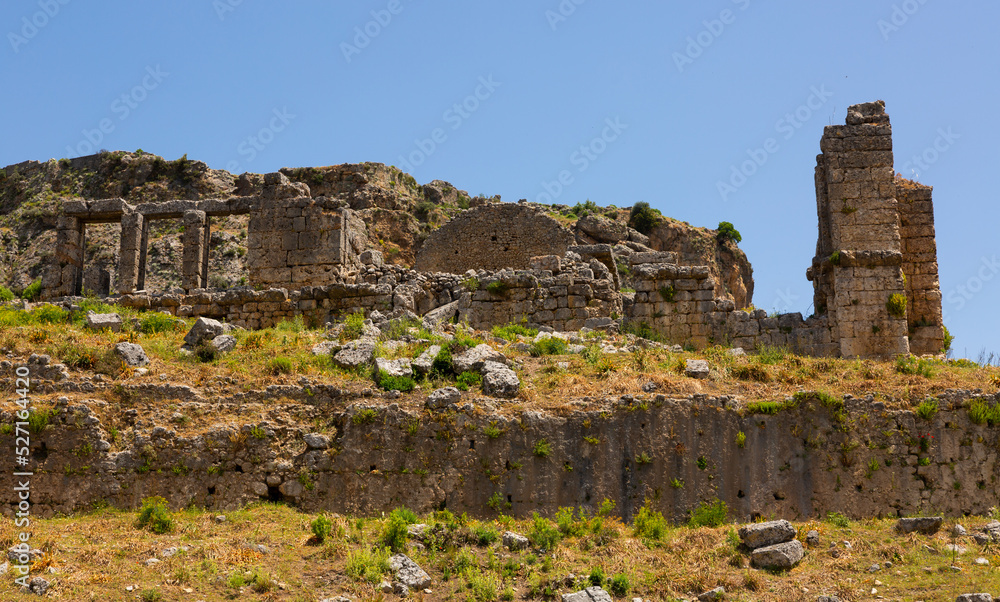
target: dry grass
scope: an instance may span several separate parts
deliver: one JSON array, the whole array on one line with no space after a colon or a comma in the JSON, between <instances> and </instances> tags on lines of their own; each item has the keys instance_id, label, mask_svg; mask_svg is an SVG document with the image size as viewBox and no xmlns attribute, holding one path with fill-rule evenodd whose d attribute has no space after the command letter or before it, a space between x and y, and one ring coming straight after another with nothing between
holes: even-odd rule
<instances>
[{"instance_id":1,"label":"dry grass","mask_svg":"<svg viewBox=\"0 0 1000 602\"><path fill-rule=\"evenodd\" d=\"M546 588L555 595L581 589L592 569L600 568L607 577L623 573L630 581L632 595L653 601L688 598L722 584L730 601L810 600L821 594L836 594L845 600L868 600L880 595L889 600L952 600L961 593L1000 590L1000 548L995 545L979 546L967 537L960 541L968 550L955 558L943 551L950 540L950 522L937 536L896 535L893 520L866 520L839 527L822 520L796 524L801 538L812 528L820 531L821 545L808 551L801 565L786 573L750 569L747 554L734 545L734 525L711 528L670 527L661 541L641 541L632 536L632 527L606 518L602 538L590 533L563 539L550 554L508 551L497 542L480 548L472 535L476 527L530 533L531 521L503 517L485 522L428 516L421 522L455 522L453 531L445 527L439 545L406 552L433 577L432 594L416 594L418 600L472 600L468 583L487 575L496 578L492 600L508 585L520 599L542 599ZM106 509L69 518L38 520L34 525L32 544L49 552L35 566L32 574L45 573L62 600L134 600L145 591L160 591L164 600L230 600L311 601L344 593L361 600L382 599L370 582L348 576L347 563L355 553L375 549L385 519L334 516L332 534L323 544L310 535L312 516L281 505L262 504L227 513L226 523L216 523L213 513L189 509L176 514L177 529L161 536L134 528L135 513ZM36 599L16 590L9 576L0 581L0 598L11 601ZM0 544L11 546L15 532L10 520L0 524ZM961 520L969 528L979 527L989 519L970 517ZM164 548L188 546L170 558L163 555ZM888 561L892 566L871 574L868 567ZM829 554L830 542L838 542L839 558ZM976 565L979 556L989 559L992 566ZM260 544L269 548L264 554L248 547ZM580 577L574 584L565 582L569 572ZM154 556L161 562L149 567L145 562ZM962 572L951 572L952 562Z\"/></svg>"}]
</instances>

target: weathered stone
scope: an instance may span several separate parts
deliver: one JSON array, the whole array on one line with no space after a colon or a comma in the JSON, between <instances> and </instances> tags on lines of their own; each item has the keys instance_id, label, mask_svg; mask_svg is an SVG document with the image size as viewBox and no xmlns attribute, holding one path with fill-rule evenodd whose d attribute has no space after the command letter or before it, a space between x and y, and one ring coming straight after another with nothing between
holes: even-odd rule
<instances>
[{"instance_id":1,"label":"weathered stone","mask_svg":"<svg viewBox=\"0 0 1000 602\"><path fill-rule=\"evenodd\" d=\"M422 589L431 586L431 578L423 569L407 556L402 554L396 554L389 559L390 568L393 572L396 580L411 589Z\"/></svg>"},{"instance_id":2,"label":"weathered stone","mask_svg":"<svg viewBox=\"0 0 1000 602\"><path fill-rule=\"evenodd\" d=\"M375 343L360 341L355 341L347 344L339 351L333 355L332 360L335 365L343 369L354 370L364 366L368 366L372 364L374 360Z\"/></svg>"},{"instance_id":3,"label":"weathered stone","mask_svg":"<svg viewBox=\"0 0 1000 602\"><path fill-rule=\"evenodd\" d=\"M441 350L441 345L432 345L423 351L419 357L411 361L411 366L415 372L422 375L426 375L430 373L433 367L434 360Z\"/></svg>"},{"instance_id":4,"label":"weathered stone","mask_svg":"<svg viewBox=\"0 0 1000 602\"><path fill-rule=\"evenodd\" d=\"M705 379L709 377L710 373L710 364L705 360L687 359L685 365L685 375L692 378Z\"/></svg>"},{"instance_id":5,"label":"weathered stone","mask_svg":"<svg viewBox=\"0 0 1000 602\"><path fill-rule=\"evenodd\" d=\"M236 348L237 342L235 337L231 335L221 335L216 337L210 342L210 346L220 353L227 353L232 351Z\"/></svg>"},{"instance_id":6,"label":"weathered stone","mask_svg":"<svg viewBox=\"0 0 1000 602\"><path fill-rule=\"evenodd\" d=\"M341 344L337 341L330 341L324 341L313 346L311 350L313 355L320 356L329 355L335 349L340 350Z\"/></svg>"},{"instance_id":7,"label":"weathered stone","mask_svg":"<svg viewBox=\"0 0 1000 602\"><path fill-rule=\"evenodd\" d=\"M452 357L454 372L459 373L467 371L481 371L486 361L491 361L506 364L510 363L504 355L485 344L480 344L475 347Z\"/></svg>"},{"instance_id":8,"label":"weathered stone","mask_svg":"<svg viewBox=\"0 0 1000 602\"><path fill-rule=\"evenodd\" d=\"M383 358L376 358L375 363L376 372L392 377L412 377L413 373L409 360L404 358L394 360L390 360Z\"/></svg>"},{"instance_id":9,"label":"weathered stone","mask_svg":"<svg viewBox=\"0 0 1000 602\"><path fill-rule=\"evenodd\" d=\"M381 251L370 249L360 253L359 260L363 265L382 266L384 262L383 255Z\"/></svg>"},{"instance_id":10,"label":"weathered stone","mask_svg":"<svg viewBox=\"0 0 1000 602\"><path fill-rule=\"evenodd\" d=\"M434 391L426 398L425 405L428 409L437 410L442 409L450 405L458 402L461 398L461 391L454 387L444 387Z\"/></svg>"},{"instance_id":11,"label":"weathered stone","mask_svg":"<svg viewBox=\"0 0 1000 602\"><path fill-rule=\"evenodd\" d=\"M956 598L956 602L993 602L993 598L991 594L987 593L972 593L970 594L964 594L960 595Z\"/></svg>"},{"instance_id":12,"label":"weathered stone","mask_svg":"<svg viewBox=\"0 0 1000 602\"><path fill-rule=\"evenodd\" d=\"M721 586L698 595L699 602L713 602L723 600L725 597L725 588Z\"/></svg>"},{"instance_id":13,"label":"weathered stone","mask_svg":"<svg viewBox=\"0 0 1000 602\"><path fill-rule=\"evenodd\" d=\"M138 344L126 342L120 342L115 345L114 350L115 354L126 364L131 367L140 367L148 365L150 361L143 348Z\"/></svg>"},{"instance_id":14,"label":"weathered stone","mask_svg":"<svg viewBox=\"0 0 1000 602\"><path fill-rule=\"evenodd\" d=\"M309 449L316 449L320 450L329 448L331 443L330 437L317 433L308 433L303 436L304 441Z\"/></svg>"},{"instance_id":15,"label":"weathered stone","mask_svg":"<svg viewBox=\"0 0 1000 602\"><path fill-rule=\"evenodd\" d=\"M842 602L838 596L832 596L824 595L817 598L816 602Z\"/></svg>"},{"instance_id":16,"label":"weathered stone","mask_svg":"<svg viewBox=\"0 0 1000 602\"><path fill-rule=\"evenodd\" d=\"M520 388L520 382L515 372L507 366L501 363L492 361L487 361L483 363L482 373L483 377L482 384L483 393L489 396L509 399L517 396Z\"/></svg>"},{"instance_id":17,"label":"weathered stone","mask_svg":"<svg viewBox=\"0 0 1000 602\"><path fill-rule=\"evenodd\" d=\"M819 534L817 530L809 530L806 536L806 543L811 546L819 545L820 541Z\"/></svg>"},{"instance_id":18,"label":"weathered stone","mask_svg":"<svg viewBox=\"0 0 1000 602\"><path fill-rule=\"evenodd\" d=\"M425 314L422 319L424 326L432 329L440 324L450 322L455 318L459 310L459 301L453 301L430 311Z\"/></svg>"},{"instance_id":19,"label":"weathered stone","mask_svg":"<svg viewBox=\"0 0 1000 602\"><path fill-rule=\"evenodd\" d=\"M515 532L505 531L502 535L502 543L504 547L509 549L512 551L518 551L527 549L529 542L528 538Z\"/></svg>"},{"instance_id":20,"label":"weathered stone","mask_svg":"<svg viewBox=\"0 0 1000 602\"><path fill-rule=\"evenodd\" d=\"M561 597L561 602L613 602L613 599L607 591L600 587L595 586L574 593L564 594Z\"/></svg>"},{"instance_id":21,"label":"weathered stone","mask_svg":"<svg viewBox=\"0 0 1000 602\"><path fill-rule=\"evenodd\" d=\"M199 317L184 338L185 344L192 347L196 347L200 344L210 341L220 335L225 334L226 329L222 322L212 319L203 317Z\"/></svg>"},{"instance_id":22,"label":"weathered stone","mask_svg":"<svg viewBox=\"0 0 1000 602\"><path fill-rule=\"evenodd\" d=\"M760 548L790 541L796 537L797 531L787 519L749 524L739 528L738 534L744 545L751 549Z\"/></svg>"},{"instance_id":23,"label":"weathered stone","mask_svg":"<svg viewBox=\"0 0 1000 602\"><path fill-rule=\"evenodd\" d=\"M122 327L122 319L120 315L116 313L96 314L98 313L89 313L86 318L86 323L87 327L93 330L103 330L107 329L113 332L120 332Z\"/></svg>"},{"instance_id":24,"label":"weathered stone","mask_svg":"<svg viewBox=\"0 0 1000 602\"><path fill-rule=\"evenodd\" d=\"M33 594L44 597L50 586L50 583L42 577L36 576L29 581L28 591Z\"/></svg>"},{"instance_id":25,"label":"weathered stone","mask_svg":"<svg viewBox=\"0 0 1000 602\"><path fill-rule=\"evenodd\" d=\"M772 545L755 549L751 555L751 563L756 567L761 568L783 570L791 569L804 557L804 550L800 541L793 540L788 542Z\"/></svg>"},{"instance_id":26,"label":"weathered stone","mask_svg":"<svg viewBox=\"0 0 1000 602\"><path fill-rule=\"evenodd\" d=\"M943 522L943 517L915 517L913 518L901 518L897 523L896 528L899 532L904 533L918 532L927 535L931 535L937 532L940 528Z\"/></svg>"}]
</instances>

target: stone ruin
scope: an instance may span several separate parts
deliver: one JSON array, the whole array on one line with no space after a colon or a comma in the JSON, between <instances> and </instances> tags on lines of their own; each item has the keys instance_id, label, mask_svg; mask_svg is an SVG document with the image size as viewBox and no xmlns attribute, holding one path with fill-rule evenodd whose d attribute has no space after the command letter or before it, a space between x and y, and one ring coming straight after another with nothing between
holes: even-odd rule
<instances>
[{"instance_id":1,"label":"stone ruin","mask_svg":"<svg viewBox=\"0 0 1000 602\"><path fill-rule=\"evenodd\" d=\"M625 227L613 244L597 244L592 231L570 231L537 208L524 204L487 203L465 211L430 235L416 255L416 270L383 264L380 252L367 248L366 224L341 200L311 196L307 184L290 182L282 173L267 174L262 194L218 200L174 201L130 205L120 199L66 202L59 218L55 259L43 281L43 297L49 299L80 295L84 287L107 286L108 278L88 272L83 264L87 224L118 222L122 227L116 301L126 306L167 311L175 315L212 317L250 328L264 328L298 314L317 326L356 311L403 311L451 316L480 328L521 320L559 330L617 327L620 319L643 322L672 343L700 347L719 343L753 349L765 345L784 346L805 356L890 357L903 353L939 353L944 341L930 188L894 176L890 120L881 101L849 107L846 124L825 128L815 175L819 229L817 251L806 276L814 283L814 315L805 320L799 313L770 316L762 310L744 311L718 285L709 266L678 264L676 253L652 251L646 237ZM207 288L211 217L249 214L247 263L252 286L217 291ZM183 220L183 291L144 291L146 252L150 221L170 218Z\"/></svg>"}]
</instances>

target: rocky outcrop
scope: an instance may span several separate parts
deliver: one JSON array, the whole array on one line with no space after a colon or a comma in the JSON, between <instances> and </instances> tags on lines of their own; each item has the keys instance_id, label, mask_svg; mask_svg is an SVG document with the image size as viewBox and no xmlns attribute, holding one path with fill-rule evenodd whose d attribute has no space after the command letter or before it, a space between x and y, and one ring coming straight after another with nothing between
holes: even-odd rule
<instances>
[{"instance_id":1,"label":"rocky outcrop","mask_svg":"<svg viewBox=\"0 0 1000 602\"><path fill-rule=\"evenodd\" d=\"M663 219L649 234L649 246L657 251L668 251L676 253L679 265L708 265L716 284L716 295L731 298L734 302L737 308L744 308L752 304L754 285L752 267L744 252L731 241L720 242L717 238L714 230L696 227L670 219Z\"/></svg>"}]
</instances>

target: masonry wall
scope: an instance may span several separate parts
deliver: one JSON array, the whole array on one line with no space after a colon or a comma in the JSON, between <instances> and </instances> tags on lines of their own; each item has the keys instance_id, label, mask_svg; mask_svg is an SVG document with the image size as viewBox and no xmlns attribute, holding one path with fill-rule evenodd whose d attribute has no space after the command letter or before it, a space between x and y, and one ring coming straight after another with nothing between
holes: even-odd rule
<instances>
[{"instance_id":1,"label":"masonry wall","mask_svg":"<svg viewBox=\"0 0 1000 602\"><path fill-rule=\"evenodd\" d=\"M939 283L932 197L932 188L901 178L896 178L896 190L901 226L900 232L903 255L902 270L906 277L905 288L908 301L907 319L911 352L916 354L939 353L944 346L944 336L942 314L942 296Z\"/></svg>"},{"instance_id":2,"label":"masonry wall","mask_svg":"<svg viewBox=\"0 0 1000 602\"><path fill-rule=\"evenodd\" d=\"M470 269L496 270L505 268L528 269L531 257L549 255L562 256L570 246L575 244L575 237L572 232L547 215L529 206L509 203L493 203L480 206L463 212L431 234L416 254L415 269L420 271L462 273Z\"/></svg>"}]
</instances>

